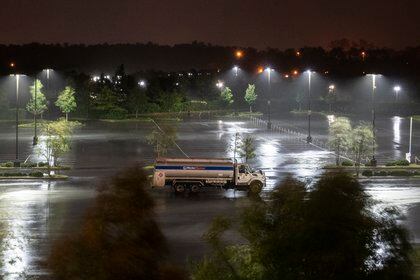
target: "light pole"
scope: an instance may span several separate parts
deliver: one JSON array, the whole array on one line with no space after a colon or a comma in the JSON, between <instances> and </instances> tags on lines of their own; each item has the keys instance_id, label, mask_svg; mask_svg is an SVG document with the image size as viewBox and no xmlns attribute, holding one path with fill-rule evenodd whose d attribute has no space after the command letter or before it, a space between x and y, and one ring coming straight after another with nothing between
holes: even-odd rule
<instances>
[{"instance_id":1,"label":"light pole","mask_svg":"<svg viewBox=\"0 0 420 280\"><path fill-rule=\"evenodd\" d=\"M235 86L234 90L235 92L238 88L238 80L237 80L239 68L238 66L234 66L233 68L235 77L234 80L235 78ZM234 114L237 115L237 107L238 105L235 99L235 96L233 96L234 98Z\"/></svg>"},{"instance_id":2,"label":"light pole","mask_svg":"<svg viewBox=\"0 0 420 280\"><path fill-rule=\"evenodd\" d=\"M376 78L377 74L371 74L372 78L372 95L371 99L372 107L372 131L373 135L372 150L372 157L371 164L372 166L376 166L377 165L377 161L375 157L375 152L376 152L375 148L376 130L375 124L376 118L375 106L375 102L376 82Z\"/></svg>"},{"instance_id":3,"label":"light pole","mask_svg":"<svg viewBox=\"0 0 420 280\"><path fill-rule=\"evenodd\" d=\"M19 122L19 83L21 74L15 74L10 76L14 76L16 81L16 114L15 119L16 117L15 124L16 128L15 147L15 159L14 166L16 167L20 167L19 156L19 132L18 128Z\"/></svg>"},{"instance_id":4,"label":"light pole","mask_svg":"<svg viewBox=\"0 0 420 280\"><path fill-rule=\"evenodd\" d=\"M267 101L268 109L268 116L267 129L270 130L271 130L272 125L271 122L271 72L274 71L272 68L268 67L264 70L267 72L268 76L268 103Z\"/></svg>"},{"instance_id":5,"label":"light pole","mask_svg":"<svg viewBox=\"0 0 420 280\"><path fill-rule=\"evenodd\" d=\"M311 70L307 70L308 78L308 131L307 142L310 143L312 142L311 129L311 78L312 72Z\"/></svg>"},{"instance_id":6,"label":"light pole","mask_svg":"<svg viewBox=\"0 0 420 280\"><path fill-rule=\"evenodd\" d=\"M37 145L38 141L37 132L37 96L38 86L38 82L35 76L34 87L34 133L33 142L33 146Z\"/></svg>"},{"instance_id":7,"label":"light pole","mask_svg":"<svg viewBox=\"0 0 420 280\"><path fill-rule=\"evenodd\" d=\"M399 98L399 92L401 91L401 87L397 85L393 87L393 89L395 93L395 101L398 102Z\"/></svg>"},{"instance_id":8,"label":"light pole","mask_svg":"<svg viewBox=\"0 0 420 280\"><path fill-rule=\"evenodd\" d=\"M43 70L46 72L46 78L47 80L46 85L45 94L47 98L47 100L50 100L51 97L49 95L50 79L50 75L53 70L48 68ZM48 102L52 104L55 102Z\"/></svg>"},{"instance_id":9,"label":"light pole","mask_svg":"<svg viewBox=\"0 0 420 280\"><path fill-rule=\"evenodd\" d=\"M328 90L329 88L329 94L330 94L329 98L333 98L334 101L335 99L335 86L336 85L333 84L329 85ZM332 104L330 99L329 102L329 111L332 112Z\"/></svg>"}]
</instances>

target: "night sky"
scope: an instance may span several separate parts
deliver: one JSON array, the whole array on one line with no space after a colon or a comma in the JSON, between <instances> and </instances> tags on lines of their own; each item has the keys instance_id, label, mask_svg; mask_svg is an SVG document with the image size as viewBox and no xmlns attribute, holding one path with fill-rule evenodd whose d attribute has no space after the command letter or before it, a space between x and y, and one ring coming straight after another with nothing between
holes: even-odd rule
<instances>
[{"instance_id":1,"label":"night sky","mask_svg":"<svg viewBox=\"0 0 420 280\"><path fill-rule=\"evenodd\" d=\"M55 43L118 43L153 42L163 44L190 43L194 40L224 45L250 46L259 48L272 47L284 48L321 45L326 47L331 40L343 38L358 40L362 38L379 46L398 48L409 46L420 45L420 0L310 0L285 0L281 1L271 0L214 0L210 1L198 0L21 0L1 0L0 5L0 43L27 43L32 42Z\"/></svg>"}]
</instances>

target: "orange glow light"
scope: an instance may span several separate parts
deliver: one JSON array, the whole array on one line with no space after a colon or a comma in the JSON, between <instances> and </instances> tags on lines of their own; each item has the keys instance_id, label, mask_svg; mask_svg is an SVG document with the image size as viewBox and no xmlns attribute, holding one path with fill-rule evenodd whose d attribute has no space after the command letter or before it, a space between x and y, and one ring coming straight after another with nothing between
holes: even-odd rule
<instances>
[{"instance_id":1,"label":"orange glow light","mask_svg":"<svg viewBox=\"0 0 420 280\"><path fill-rule=\"evenodd\" d=\"M243 55L243 51L239 50L238 49L235 53L236 58L240 59L241 58L242 58L244 54Z\"/></svg>"},{"instance_id":2,"label":"orange glow light","mask_svg":"<svg viewBox=\"0 0 420 280\"><path fill-rule=\"evenodd\" d=\"M293 72L293 75L298 75L299 71L298 73L298 70L293 70L292 74Z\"/></svg>"},{"instance_id":3,"label":"orange glow light","mask_svg":"<svg viewBox=\"0 0 420 280\"><path fill-rule=\"evenodd\" d=\"M257 71L259 74L263 73L264 69L264 68L260 66L260 68L259 66Z\"/></svg>"},{"instance_id":4,"label":"orange glow light","mask_svg":"<svg viewBox=\"0 0 420 280\"><path fill-rule=\"evenodd\" d=\"M10 65L10 67L15 67L15 63L13 62L11 62Z\"/></svg>"},{"instance_id":5,"label":"orange glow light","mask_svg":"<svg viewBox=\"0 0 420 280\"><path fill-rule=\"evenodd\" d=\"M301 55L300 51L296 51L296 56L300 56Z\"/></svg>"}]
</instances>

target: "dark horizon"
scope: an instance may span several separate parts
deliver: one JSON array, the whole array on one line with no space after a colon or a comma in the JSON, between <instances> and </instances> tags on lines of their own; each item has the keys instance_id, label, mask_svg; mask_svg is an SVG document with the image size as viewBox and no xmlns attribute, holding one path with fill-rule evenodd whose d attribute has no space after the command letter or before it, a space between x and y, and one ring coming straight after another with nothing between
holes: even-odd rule
<instances>
[{"instance_id":1,"label":"dark horizon","mask_svg":"<svg viewBox=\"0 0 420 280\"><path fill-rule=\"evenodd\" d=\"M286 1L267 0L262 3L248 0L227 2L220 0L210 2L186 0L175 1L163 0L153 2L128 0L123 1L103 0L82 1L78 0L69 2L47 0L41 1L19 1L5 0L0 11L0 43L9 44L26 44L32 42L82 44L88 45L106 43L111 44L145 42L154 42L160 45L171 45L194 41L208 42L214 45L248 47L259 49L272 48L284 49L308 46L320 46L326 48L333 39L347 38L352 41L363 39L376 46L397 49L420 45L420 22L417 17L417 12L420 8L420 2L412 0L404 0L399 2L374 0L370 1L355 0L350 3L327 0L305 3Z\"/></svg>"}]
</instances>

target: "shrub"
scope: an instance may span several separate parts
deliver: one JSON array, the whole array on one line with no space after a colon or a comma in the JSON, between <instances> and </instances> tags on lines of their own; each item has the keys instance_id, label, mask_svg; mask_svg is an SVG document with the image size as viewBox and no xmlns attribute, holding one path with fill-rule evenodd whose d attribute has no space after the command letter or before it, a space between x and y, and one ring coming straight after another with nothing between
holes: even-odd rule
<instances>
[{"instance_id":1,"label":"shrub","mask_svg":"<svg viewBox=\"0 0 420 280\"><path fill-rule=\"evenodd\" d=\"M412 172L405 170L392 170L394 171L390 171L389 174L391 176L412 176L413 174Z\"/></svg>"},{"instance_id":2,"label":"shrub","mask_svg":"<svg viewBox=\"0 0 420 280\"><path fill-rule=\"evenodd\" d=\"M38 171L39 172L33 172L29 173L29 176L33 177L37 177L42 178L44 176L43 173Z\"/></svg>"},{"instance_id":3,"label":"shrub","mask_svg":"<svg viewBox=\"0 0 420 280\"><path fill-rule=\"evenodd\" d=\"M124 109L119 107L114 107L106 113L104 117L108 119L124 119L126 118L128 113L127 110Z\"/></svg>"},{"instance_id":4,"label":"shrub","mask_svg":"<svg viewBox=\"0 0 420 280\"><path fill-rule=\"evenodd\" d=\"M6 177L19 177L26 176L28 175L23 173L17 172L12 172L10 173L4 173L3 176Z\"/></svg>"},{"instance_id":5,"label":"shrub","mask_svg":"<svg viewBox=\"0 0 420 280\"><path fill-rule=\"evenodd\" d=\"M22 162L21 167L25 168L29 168L36 167L37 165L36 163L30 162L25 162L27 163L23 163Z\"/></svg>"},{"instance_id":6,"label":"shrub","mask_svg":"<svg viewBox=\"0 0 420 280\"><path fill-rule=\"evenodd\" d=\"M343 166L353 166L354 165L352 161L348 160L344 160L341 164Z\"/></svg>"},{"instance_id":7,"label":"shrub","mask_svg":"<svg viewBox=\"0 0 420 280\"><path fill-rule=\"evenodd\" d=\"M387 171L383 170L380 171L375 173L375 176L388 176L389 175Z\"/></svg>"},{"instance_id":8,"label":"shrub","mask_svg":"<svg viewBox=\"0 0 420 280\"><path fill-rule=\"evenodd\" d=\"M46 162L39 162L38 165L38 167L47 167L48 165L48 163Z\"/></svg>"},{"instance_id":9,"label":"shrub","mask_svg":"<svg viewBox=\"0 0 420 280\"><path fill-rule=\"evenodd\" d=\"M364 176L369 177L373 175L373 174L372 170L365 170L362 172L362 176Z\"/></svg>"},{"instance_id":10,"label":"shrub","mask_svg":"<svg viewBox=\"0 0 420 280\"><path fill-rule=\"evenodd\" d=\"M0 166L3 167L13 167L14 165L14 163L9 161L7 162L1 163Z\"/></svg>"},{"instance_id":11,"label":"shrub","mask_svg":"<svg viewBox=\"0 0 420 280\"><path fill-rule=\"evenodd\" d=\"M408 166L410 165L409 161L408 161L404 159L400 160L399 160L388 162L387 161L386 166Z\"/></svg>"}]
</instances>

